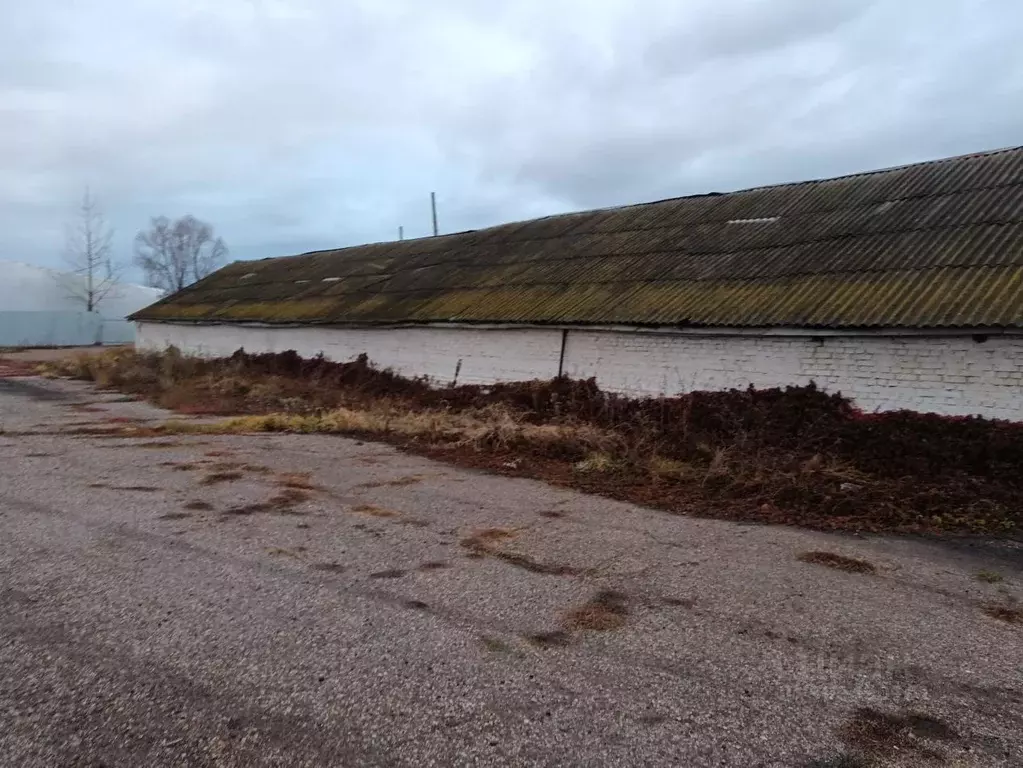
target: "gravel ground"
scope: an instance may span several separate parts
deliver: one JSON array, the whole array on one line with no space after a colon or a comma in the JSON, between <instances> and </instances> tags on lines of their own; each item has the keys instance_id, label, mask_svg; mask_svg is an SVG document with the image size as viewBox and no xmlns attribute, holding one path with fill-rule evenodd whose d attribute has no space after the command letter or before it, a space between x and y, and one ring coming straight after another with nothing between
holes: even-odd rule
<instances>
[{"instance_id":1,"label":"gravel ground","mask_svg":"<svg viewBox=\"0 0 1023 768\"><path fill-rule=\"evenodd\" d=\"M165 419L165 412L75 383L0 378L0 764L15 766L567 766L855 766L858 751L880 766L1023 766L1023 626L989 616L984 605L1012 606L1023 593L1023 553L1012 544L840 536L677 517L533 482L474 473L397 452L388 446L323 436L253 435L146 439L74 434L75 429L131 419ZM852 574L797 559L812 550L866 559L877 572Z\"/></svg>"}]
</instances>

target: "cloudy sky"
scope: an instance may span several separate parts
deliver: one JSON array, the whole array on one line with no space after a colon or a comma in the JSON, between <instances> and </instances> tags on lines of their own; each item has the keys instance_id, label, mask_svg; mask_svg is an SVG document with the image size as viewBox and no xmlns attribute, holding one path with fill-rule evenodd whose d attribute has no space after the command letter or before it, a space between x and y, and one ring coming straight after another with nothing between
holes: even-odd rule
<instances>
[{"instance_id":1,"label":"cloudy sky","mask_svg":"<svg viewBox=\"0 0 1023 768\"><path fill-rule=\"evenodd\" d=\"M556 212L831 175L1023 143L1023 4L1015 0L287 0L0 0L0 258L59 266L64 227L85 184L98 194L115 229L117 255L130 261L132 238L151 216L193 214L214 224L236 258L254 258L396 237L399 224L409 237L429 234L429 191L437 190L442 231L455 231Z\"/></svg>"}]
</instances>

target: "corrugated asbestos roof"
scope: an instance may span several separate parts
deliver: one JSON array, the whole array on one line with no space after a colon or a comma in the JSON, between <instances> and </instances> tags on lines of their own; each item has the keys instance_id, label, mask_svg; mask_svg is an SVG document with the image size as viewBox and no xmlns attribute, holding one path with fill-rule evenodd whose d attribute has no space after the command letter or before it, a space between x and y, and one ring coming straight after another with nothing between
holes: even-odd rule
<instances>
[{"instance_id":1,"label":"corrugated asbestos roof","mask_svg":"<svg viewBox=\"0 0 1023 768\"><path fill-rule=\"evenodd\" d=\"M1023 147L838 178L548 217L446 236L374 244L259 261L237 262L134 315L134 320L370 324L441 323L605 324L740 327L1023 327Z\"/></svg>"}]
</instances>

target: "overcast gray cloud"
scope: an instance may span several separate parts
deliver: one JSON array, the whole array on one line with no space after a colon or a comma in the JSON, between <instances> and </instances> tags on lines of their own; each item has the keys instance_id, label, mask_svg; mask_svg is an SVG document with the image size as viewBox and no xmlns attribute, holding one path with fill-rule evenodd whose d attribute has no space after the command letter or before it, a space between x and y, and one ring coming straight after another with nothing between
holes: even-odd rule
<instances>
[{"instance_id":1,"label":"overcast gray cloud","mask_svg":"<svg viewBox=\"0 0 1023 768\"><path fill-rule=\"evenodd\" d=\"M59 265L63 225L86 183L100 196L118 232L117 250L129 259L132 235L152 216L191 213L214 223L238 258L252 258L394 237L400 224L410 236L428 234L428 191L437 189L443 230L458 230L560 211L831 175L1023 142L1023 7L1014 0L527 0L501 4L456 0L216 0L51 0L34 3L0 0L0 258Z\"/></svg>"}]
</instances>

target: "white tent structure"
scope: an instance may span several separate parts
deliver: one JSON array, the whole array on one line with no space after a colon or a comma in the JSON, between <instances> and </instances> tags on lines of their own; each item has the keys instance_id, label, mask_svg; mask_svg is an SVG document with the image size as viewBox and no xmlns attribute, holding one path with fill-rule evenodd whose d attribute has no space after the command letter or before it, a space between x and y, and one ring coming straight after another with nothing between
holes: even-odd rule
<instances>
[{"instance_id":1,"label":"white tent structure","mask_svg":"<svg viewBox=\"0 0 1023 768\"><path fill-rule=\"evenodd\" d=\"M160 299L164 293L158 289L127 283L119 283L100 301L93 313L87 313L78 287L84 285L84 277L21 262L0 260L0 346L72 346L96 343L125 343L133 340L133 326L124 317Z\"/></svg>"}]
</instances>

